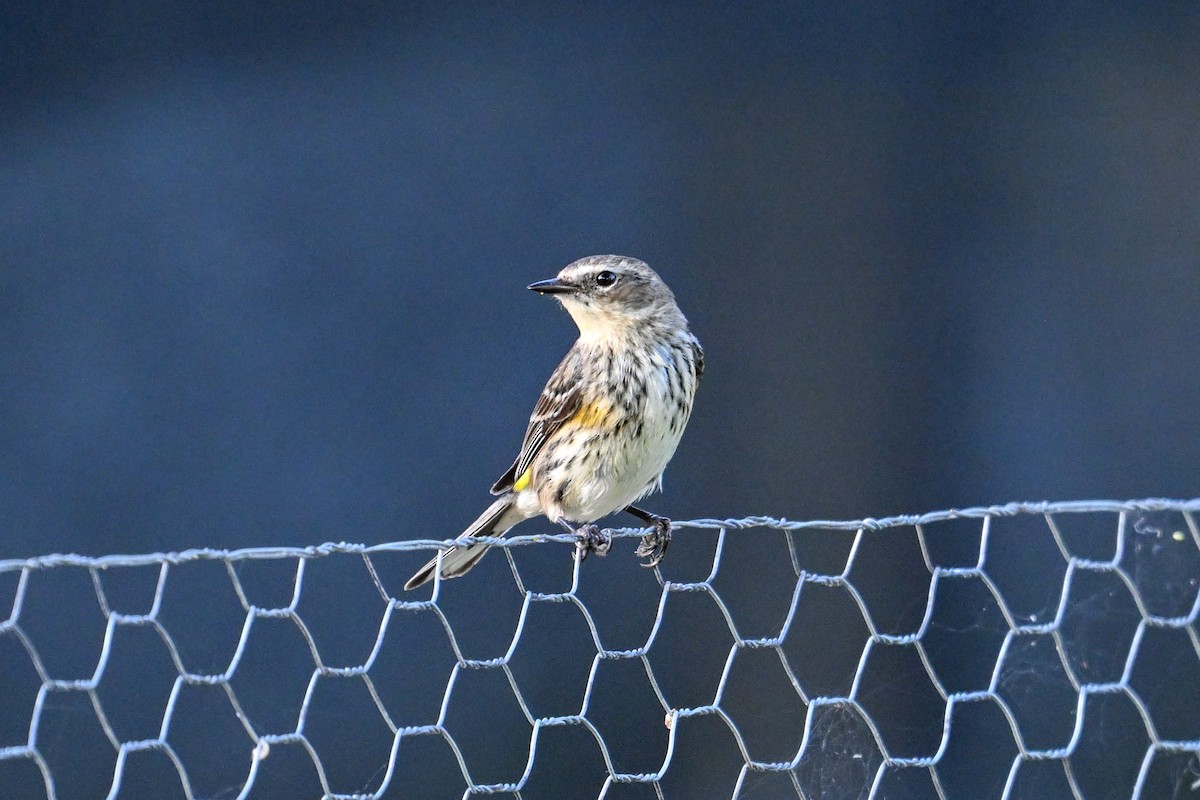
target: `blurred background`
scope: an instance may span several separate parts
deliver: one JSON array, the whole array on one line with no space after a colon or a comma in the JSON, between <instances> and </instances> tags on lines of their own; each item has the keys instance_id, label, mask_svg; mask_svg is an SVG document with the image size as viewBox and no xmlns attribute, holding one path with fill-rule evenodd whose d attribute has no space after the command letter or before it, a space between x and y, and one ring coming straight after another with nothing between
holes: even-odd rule
<instances>
[{"instance_id":1,"label":"blurred background","mask_svg":"<svg viewBox=\"0 0 1200 800\"><path fill-rule=\"evenodd\" d=\"M678 519L762 514L795 518L857 518L1017 500L1197 495L1200 464L1200 11L1194 3L639 4L137 3L7 3L0 11L0 557L429 538L453 537L490 501L486 489L512 461L538 390L576 333L558 305L523 288L583 255L614 252L644 258L669 282L707 351L707 370L692 423L651 509ZM623 552L625 578L646 579Z\"/></svg>"},{"instance_id":2,"label":"blurred background","mask_svg":"<svg viewBox=\"0 0 1200 800\"><path fill-rule=\"evenodd\" d=\"M590 9L498 3L467 8L378 3L173 3L6 3L3 14L0 235L0 485L4 555L452 536L473 518L516 450L536 394L575 334L568 316L522 287L585 254L612 252L643 257L669 281L708 352L709 369L693 422L654 508L677 518L758 513L807 518L874 516L1021 499L1195 495L1200 464L1200 61L1194 58L1200 15L1193 3L1029 5L611 4Z\"/></svg>"}]
</instances>

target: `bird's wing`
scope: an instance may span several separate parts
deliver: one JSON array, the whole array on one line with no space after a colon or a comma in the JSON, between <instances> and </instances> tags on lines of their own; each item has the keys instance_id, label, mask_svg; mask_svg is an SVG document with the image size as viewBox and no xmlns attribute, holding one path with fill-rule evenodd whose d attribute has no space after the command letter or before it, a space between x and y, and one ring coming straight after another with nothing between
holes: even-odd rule
<instances>
[{"instance_id":1,"label":"bird's wing","mask_svg":"<svg viewBox=\"0 0 1200 800\"><path fill-rule=\"evenodd\" d=\"M579 409L582 403L581 374L576 350L574 346L552 374L537 403L530 419L520 452L513 464L492 487L491 492L497 494L512 490L525 474L545 444Z\"/></svg>"}]
</instances>

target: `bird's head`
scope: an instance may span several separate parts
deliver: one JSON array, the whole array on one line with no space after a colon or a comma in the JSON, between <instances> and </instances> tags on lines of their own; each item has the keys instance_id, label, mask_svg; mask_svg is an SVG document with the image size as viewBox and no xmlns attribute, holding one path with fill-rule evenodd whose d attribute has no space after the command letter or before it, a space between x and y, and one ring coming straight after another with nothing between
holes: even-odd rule
<instances>
[{"instance_id":1,"label":"bird's head","mask_svg":"<svg viewBox=\"0 0 1200 800\"><path fill-rule=\"evenodd\" d=\"M555 278L534 283L527 288L540 293L554 295L571 315L584 336L607 336L628 331L643 324L657 322L686 324L676 305L673 293L647 264L635 258L613 255L600 255L583 258L564 267Z\"/></svg>"}]
</instances>

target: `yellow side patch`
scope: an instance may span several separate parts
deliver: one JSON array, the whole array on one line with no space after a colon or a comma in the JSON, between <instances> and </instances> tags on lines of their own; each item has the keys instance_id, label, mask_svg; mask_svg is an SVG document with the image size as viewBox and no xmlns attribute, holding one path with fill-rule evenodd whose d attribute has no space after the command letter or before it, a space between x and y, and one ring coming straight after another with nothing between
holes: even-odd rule
<instances>
[{"instance_id":1,"label":"yellow side patch","mask_svg":"<svg viewBox=\"0 0 1200 800\"><path fill-rule=\"evenodd\" d=\"M612 419L613 413L610 405L598 402L582 404L578 410L567 420L566 424L571 424L583 428L598 428L606 426ZM513 490L520 493L530 486L532 478L532 465L513 482Z\"/></svg>"},{"instance_id":2,"label":"yellow side patch","mask_svg":"<svg viewBox=\"0 0 1200 800\"><path fill-rule=\"evenodd\" d=\"M612 415L611 406L601 403L588 403L582 405L570 421L582 427L603 427Z\"/></svg>"},{"instance_id":3,"label":"yellow side patch","mask_svg":"<svg viewBox=\"0 0 1200 800\"><path fill-rule=\"evenodd\" d=\"M530 484L531 480L532 467L530 467L513 483L513 490L516 492L524 491Z\"/></svg>"}]
</instances>

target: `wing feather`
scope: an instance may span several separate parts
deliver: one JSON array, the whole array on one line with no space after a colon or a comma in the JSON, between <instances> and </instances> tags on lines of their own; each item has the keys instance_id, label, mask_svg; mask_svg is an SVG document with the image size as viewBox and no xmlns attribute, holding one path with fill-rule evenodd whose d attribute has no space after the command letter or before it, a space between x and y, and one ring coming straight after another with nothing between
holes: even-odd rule
<instances>
[{"instance_id":1,"label":"wing feather","mask_svg":"<svg viewBox=\"0 0 1200 800\"><path fill-rule=\"evenodd\" d=\"M531 416L519 455L510 467L491 488L492 494L499 494L512 489L515 483L529 468L546 443L580 408L582 401L580 361L576 347L572 347L551 376L538 401Z\"/></svg>"}]
</instances>

